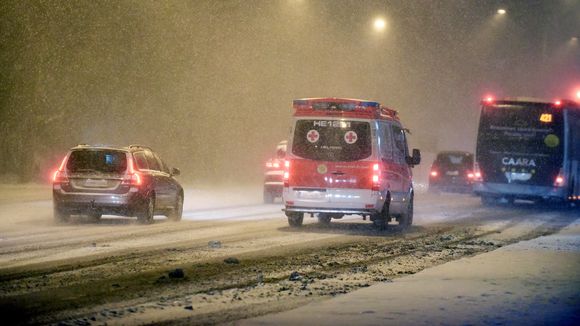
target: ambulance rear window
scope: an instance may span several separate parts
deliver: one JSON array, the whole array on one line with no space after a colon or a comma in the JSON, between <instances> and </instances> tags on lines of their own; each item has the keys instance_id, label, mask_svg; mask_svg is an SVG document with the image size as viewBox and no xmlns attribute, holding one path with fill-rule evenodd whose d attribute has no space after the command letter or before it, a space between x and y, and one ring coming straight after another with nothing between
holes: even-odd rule
<instances>
[{"instance_id":1,"label":"ambulance rear window","mask_svg":"<svg viewBox=\"0 0 580 326\"><path fill-rule=\"evenodd\" d=\"M370 156L372 152L370 125L368 122L356 121L332 120L297 120L292 147L292 153L297 156L307 159L325 161L340 161L340 162L361 160Z\"/></svg>"}]
</instances>

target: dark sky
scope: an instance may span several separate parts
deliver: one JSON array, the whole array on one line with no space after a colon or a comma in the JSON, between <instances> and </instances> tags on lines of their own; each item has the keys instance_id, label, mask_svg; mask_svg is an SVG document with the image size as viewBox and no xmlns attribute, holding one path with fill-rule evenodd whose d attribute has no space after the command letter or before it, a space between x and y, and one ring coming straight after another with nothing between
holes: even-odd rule
<instances>
[{"instance_id":1,"label":"dark sky","mask_svg":"<svg viewBox=\"0 0 580 326\"><path fill-rule=\"evenodd\" d=\"M30 162L29 172L40 174L70 147L78 143L147 144L154 148L173 165L181 167L188 181L259 181L263 163L279 140L286 138L291 121L291 102L294 98L332 96L375 100L399 110L404 123L413 131L412 144L426 153L449 149L473 150L480 97L491 92L497 96L571 97L574 89L580 87L580 57L577 38L580 34L580 0L466 1L404 1L288 0L266 1L238 0L224 1L201 0L195 1L1 1L0 6L0 150L3 172L20 173L23 159ZM385 17L388 27L381 34L372 28L374 18ZM508 14L500 16L496 11L504 7Z\"/></svg>"}]
</instances>

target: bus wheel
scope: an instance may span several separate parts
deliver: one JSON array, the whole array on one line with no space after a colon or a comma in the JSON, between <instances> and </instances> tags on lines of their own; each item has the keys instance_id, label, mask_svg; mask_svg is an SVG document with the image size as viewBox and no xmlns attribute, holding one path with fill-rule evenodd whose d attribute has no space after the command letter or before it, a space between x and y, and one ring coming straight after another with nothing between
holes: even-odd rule
<instances>
[{"instance_id":1,"label":"bus wheel","mask_svg":"<svg viewBox=\"0 0 580 326\"><path fill-rule=\"evenodd\" d=\"M494 197L488 196L483 196L482 194L481 198L481 202L483 206L494 206L497 202L497 201Z\"/></svg>"},{"instance_id":2,"label":"bus wheel","mask_svg":"<svg viewBox=\"0 0 580 326\"><path fill-rule=\"evenodd\" d=\"M293 212L289 212L288 214L287 212L288 223L290 227L298 227L302 226L303 222L303 217L304 217L303 213Z\"/></svg>"},{"instance_id":3,"label":"bus wheel","mask_svg":"<svg viewBox=\"0 0 580 326\"><path fill-rule=\"evenodd\" d=\"M329 225L331 221L331 217L329 214L319 213L317 217L320 224L325 225Z\"/></svg>"}]
</instances>

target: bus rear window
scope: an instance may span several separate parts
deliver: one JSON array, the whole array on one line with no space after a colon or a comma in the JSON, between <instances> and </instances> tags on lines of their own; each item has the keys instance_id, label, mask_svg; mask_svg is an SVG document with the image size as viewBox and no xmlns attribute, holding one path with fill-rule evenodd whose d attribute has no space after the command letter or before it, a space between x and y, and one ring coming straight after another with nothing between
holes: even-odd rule
<instances>
[{"instance_id":1,"label":"bus rear window","mask_svg":"<svg viewBox=\"0 0 580 326\"><path fill-rule=\"evenodd\" d=\"M480 123L479 138L480 144L496 151L516 152L527 153L550 153L561 148L562 144L560 140L562 135L562 116L561 112L553 111L541 106L511 105L503 105L501 106L488 106L483 109Z\"/></svg>"},{"instance_id":2,"label":"bus rear window","mask_svg":"<svg viewBox=\"0 0 580 326\"><path fill-rule=\"evenodd\" d=\"M292 148L292 153L297 156L312 160L342 162L362 160L370 156L372 152L372 145L370 134L370 125L368 122L356 121L332 120L299 120L296 123Z\"/></svg>"}]
</instances>

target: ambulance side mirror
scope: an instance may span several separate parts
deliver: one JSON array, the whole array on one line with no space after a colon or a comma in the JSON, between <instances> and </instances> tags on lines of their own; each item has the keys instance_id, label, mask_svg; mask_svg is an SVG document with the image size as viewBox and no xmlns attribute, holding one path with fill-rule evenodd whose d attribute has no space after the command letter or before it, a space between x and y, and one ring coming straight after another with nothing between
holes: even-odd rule
<instances>
[{"instance_id":1,"label":"ambulance side mirror","mask_svg":"<svg viewBox=\"0 0 580 326\"><path fill-rule=\"evenodd\" d=\"M180 170L177 168L171 168L171 175L174 176L179 176L180 174Z\"/></svg>"},{"instance_id":2,"label":"ambulance side mirror","mask_svg":"<svg viewBox=\"0 0 580 326\"><path fill-rule=\"evenodd\" d=\"M416 165L420 164L421 160L421 156L420 151L419 149L413 149L412 152L412 156L407 156L406 159L407 164L411 166L412 167Z\"/></svg>"}]
</instances>

